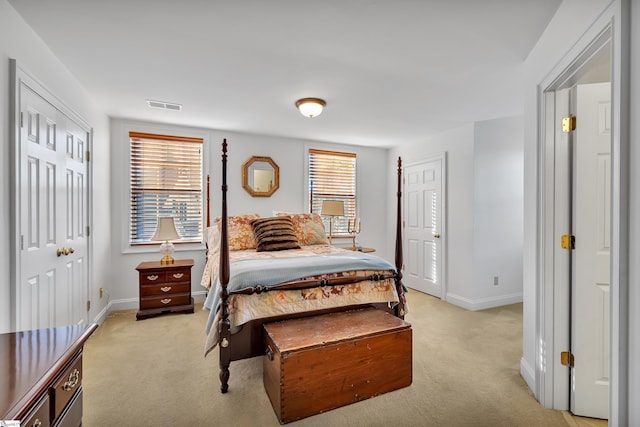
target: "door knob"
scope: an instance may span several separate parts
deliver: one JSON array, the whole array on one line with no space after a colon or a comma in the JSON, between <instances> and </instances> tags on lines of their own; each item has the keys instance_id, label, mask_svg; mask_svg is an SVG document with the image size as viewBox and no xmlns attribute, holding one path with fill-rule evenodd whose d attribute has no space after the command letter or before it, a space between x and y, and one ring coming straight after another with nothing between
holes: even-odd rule
<instances>
[{"instance_id":1,"label":"door knob","mask_svg":"<svg viewBox=\"0 0 640 427\"><path fill-rule=\"evenodd\" d=\"M436 233L432 236L437 239L441 238L440 237L440 234L438 233Z\"/></svg>"},{"instance_id":2,"label":"door knob","mask_svg":"<svg viewBox=\"0 0 640 427\"><path fill-rule=\"evenodd\" d=\"M65 247L66 248L63 248L64 255L66 256L70 254L70 249Z\"/></svg>"},{"instance_id":3,"label":"door knob","mask_svg":"<svg viewBox=\"0 0 640 427\"><path fill-rule=\"evenodd\" d=\"M56 255L59 257L64 254L64 249L65 249L67 248L60 249L62 248L58 248L56 251Z\"/></svg>"}]
</instances>

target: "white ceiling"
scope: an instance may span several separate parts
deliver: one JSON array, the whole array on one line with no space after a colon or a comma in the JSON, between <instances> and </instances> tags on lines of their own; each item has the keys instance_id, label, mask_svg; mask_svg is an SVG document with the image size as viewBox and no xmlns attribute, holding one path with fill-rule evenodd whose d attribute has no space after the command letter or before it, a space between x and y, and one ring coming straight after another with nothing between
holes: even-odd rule
<instances>
[{"instance_id":1,"label":"white ceiling","mask_svg":"<svg viewBox=\"0 0 640 427\"><path fill-rule=\"evenodd\" d=\"M523 109L523 63L562 0L268 0L54 0L8 0L82 84L93 99L109 116L155 121L217 129L353 144L386 147L424 140L434 134L465 123L521 114ZM294 102L301 97L319 97L328 101L323 115L313 119L304 118L295 109ZM185 105L181 112L150 109L144 99L173 102Z\"/></svg>"}]
</instances>

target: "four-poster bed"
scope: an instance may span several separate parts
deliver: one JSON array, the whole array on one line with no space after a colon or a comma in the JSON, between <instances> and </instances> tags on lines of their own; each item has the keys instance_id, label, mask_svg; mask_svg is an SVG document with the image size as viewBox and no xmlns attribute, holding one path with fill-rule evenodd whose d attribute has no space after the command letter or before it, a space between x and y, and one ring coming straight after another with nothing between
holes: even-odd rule
<instances>
[{"instance_id":1,"label":"four-poster bed","mask_svg":"<svg viewBox=\"0 0 640 427\"><path fill-rule=\"evenodd\" d=\"M290 220L299 238L301 248L260 252L255 249L239 250L235 239L240 228L246 231L256 226L258 215L229 217L227 203L227 143L225 138L222 145L222 158L221 215L212 225L210 219L209 198L210 182L207 176L207 264L201 284L210 290L204 308L211 311L207 327L208 336L206 354L218 345L221 392L226 393L229 387L230 361L265 355L264 325L276 321L313 316L326 313L339 312L366 307L375 307L402 319L407 311L401 269L403 261L401 231L401 159L398 159L396 242L395 251L395 265L372 255L332 247L316 235L319 217L312 214L283 214L279 219L269 218L262 222L276 221L278 226L289 227ZM300 227L307 231L300 232Z\"/></svg>"}]
</instances>

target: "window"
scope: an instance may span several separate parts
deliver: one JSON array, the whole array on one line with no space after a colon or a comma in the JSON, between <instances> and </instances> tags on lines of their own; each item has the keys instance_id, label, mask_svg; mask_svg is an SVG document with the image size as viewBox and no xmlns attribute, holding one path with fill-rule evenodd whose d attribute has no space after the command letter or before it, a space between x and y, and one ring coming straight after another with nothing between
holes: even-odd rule
<instances>
[{"instance_id":1,"label":"window","mask_svg":"<svg viewBox=\"0 0 640 427\"><path fill-rule=\"evenodd\" d=\"M177 231L181 237L180 242L202 242L203 231L202 216L203 197L202 166L202 151L203 139L194 138L130 132L130 245L148 244L156 229L158 217L173 216Z\"/></svg>"},{"instance_id":2,"label":"window","mask_svg":"<svg viewBox=\"0 0 640 427\"><path fill-rule=\"evenodd\" d=\"M348 235L348 221L356 216L356 153L350 153L309 149L309 200L310 212L320 214L322 210L322 200L336 200L344 202L344 217L336 217L332 219L332 236ZM326 222L328 226L328 218Z\"/></svg>"}]
</instances>

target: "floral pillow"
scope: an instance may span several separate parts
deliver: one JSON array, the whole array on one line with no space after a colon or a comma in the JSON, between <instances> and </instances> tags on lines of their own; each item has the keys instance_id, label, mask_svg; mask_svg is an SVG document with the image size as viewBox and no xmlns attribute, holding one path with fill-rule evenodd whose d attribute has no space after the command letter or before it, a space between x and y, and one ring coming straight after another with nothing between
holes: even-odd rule
<instances>
[{"instance_id":1,"label":"floral pillow","mask_svg":"<svg viewBox=\"0 0 640 427\"><path fill-rule=\"evenodd\" d=\"M325 229L320 215L311 213L297 214L280 213L276 216L288 216L291 218L296 236L300 245L307 245L328 244Z\"/></svg>"},{"instance_id":2,"label":"floral pillow","mask_svg":"<svg viewBox=\"0 0 640 427\"><path fill-rule=\"evenodd\" d=\"M229 250L236 250L255 249L257 245L251 224L252 220L259 218L259 214L245 214L243 215L229 216L227 221L228 227L228 234ZM219 231L221 226L221 219L216 217L216 223Z\"/></svg>"}]
</instances>

